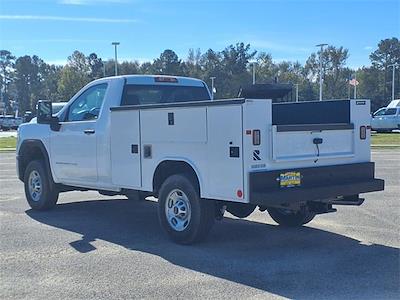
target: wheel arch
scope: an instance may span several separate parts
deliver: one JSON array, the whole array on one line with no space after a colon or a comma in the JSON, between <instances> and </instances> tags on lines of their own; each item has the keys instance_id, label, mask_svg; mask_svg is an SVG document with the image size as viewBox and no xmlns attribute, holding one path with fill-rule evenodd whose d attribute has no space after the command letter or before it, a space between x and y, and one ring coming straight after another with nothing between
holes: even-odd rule
<instances>
[{"instance_id":1,"label":"wheel arch","mask_svg":"<svg viewBox=\"0 0 400 300\"><path fill-rule=\"evenodd\" d=\"M156 197L158 197L158 193L163 182L170 176L176 174L187 174L189 178L193 183L199 194L201 197L202 186L202 182L200 178L199 173L196 167L191 163L185 160L166 159L159 162L154 172L153 177L152 186L153 184L153 192Z\"/></svg>"},{"instance_id":2,"label":"wheel arch","mask_svg":"<svg viewBox=\"0 0 400 300\"><path fill-rule=\"evenodd\" d=\"M17 155L18 165L18 176L21 181L24 181L24 177L25 171L29 163L34 160L42 160L44 163L44 167L48 175L48 179L50 180L50 183L54 183L50 165L49 156L47 150L44 145L42 141L34 139L30 139L22 142Z\"/></svg>"}]
</instances>

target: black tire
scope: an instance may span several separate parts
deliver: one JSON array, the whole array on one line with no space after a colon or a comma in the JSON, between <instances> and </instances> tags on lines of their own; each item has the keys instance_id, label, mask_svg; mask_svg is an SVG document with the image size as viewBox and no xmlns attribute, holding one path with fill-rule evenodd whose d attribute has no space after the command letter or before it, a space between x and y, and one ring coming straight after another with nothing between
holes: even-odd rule
<instances>
[{"instance_id":1,"label":"black tire","mask_svg":"<svg viewBox=\"0 0 400 300\"><path fill-rule=\"evenodd\" d=\"M35 210L46 210L50 209L56 205L58 199L59 193L56 188L49 175L45 169L43 161L36 160L29 163L25 171L24 176L24 181L25 193L27 201L31 208ZM36 189L41 192L34 193L33 182L37 175L40 179L40 188Z\"/></svg>"},{"instance_id":2,"label":"black tire","mask_svg":"<svg viewBox=\"0 0 400 300\"><path fill-rule=\"evenodd\" d=\"M141 191L137 191L133 192L125 194L129 201L135 201L137 202L141 201L145 201L145 199L148 195L145 193Z\"/></svg>"},{"instance_id":3,"label":"black tire","mask_svg":"<svg viewBox=\"0 0 400 300\"><path fill-rule=\"evenodd\" d=\"M268 212L272 219L277 223L282 226L291 227L298 227L308 223L313 220L316 214L311 212L307 209L302 209L298 211L293 211L277 208L267 208Z\"/></svg>"},{"instance_id":4,"label":"black tire","mask_svg":"<svg viewBox=\"0 0 400 300\"><path fill-rule=\"evenodd\" d=\"M256 205L231 202L227 204L227 206L226 210L230 213L236 217L241 218L245 218L247 217L255 210L256 206Z\"/></svg>"},{"instance_id":5,"label":"black tire","mask_svg":"<svg viewBox=\"0 0 400 300\"><path fill-rule=\"evenodd\" d=\"M202 241L208 233L210 231L215 220L215 204L213 200L209 200L201 199L197 190L191 180L183 174L177 174L167 178L160 188L158 202L158 213L161 226L166 232L172 241L181 244L191 244ZM167 212L167 206L170 202L168 198L174 191L177 193L181 192L180 196L184 195L187 202L189 202L189 209L185 208L190 214L190 219L184 222L184 228L180 231L176 230L171 224L174 218L168 221ZM172 206L168 209L173 209ZM175 220L180 217L175 217Z\"/></svg>"}]
</instances>

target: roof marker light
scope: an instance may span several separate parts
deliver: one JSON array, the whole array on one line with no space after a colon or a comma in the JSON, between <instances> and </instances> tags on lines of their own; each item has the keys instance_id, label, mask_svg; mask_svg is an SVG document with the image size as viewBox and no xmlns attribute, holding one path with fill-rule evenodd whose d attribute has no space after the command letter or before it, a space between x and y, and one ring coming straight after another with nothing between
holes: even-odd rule
<instances>
[{"instance_id":1,"label":"roof marker light","mask_svg":"<svg viewBox=\"0 0 400 300\"><path fill-rule=\"evenodd\" d=\"M159 76L154 78L155 82L173 83L178 83L178 79L174 77L167 77L163 76Z\"/></svg>"}]
</instances>

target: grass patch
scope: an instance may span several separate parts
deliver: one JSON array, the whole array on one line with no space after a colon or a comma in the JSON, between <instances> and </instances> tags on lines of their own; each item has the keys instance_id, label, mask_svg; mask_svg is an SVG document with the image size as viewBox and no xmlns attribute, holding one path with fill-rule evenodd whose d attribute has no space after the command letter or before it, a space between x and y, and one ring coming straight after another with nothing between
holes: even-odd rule
<instances>
[{"instance_id":1,"label":"grass patch","mask_svg":"<svg viewBox=\"0 0 400 300\"><path fill-rule=\"evenodd\" d=\"M400 147L400 134L398 133L372 133L371 136L371 145L384 145L382 146L389 145L399 147Z\"/></svg>"},{"instance_id":2,"label":"grass patch","mask_svg":"<svg viewBox=\"0 0 400 300\"><path fill-rule=\"evenodd\" d=\"M15 149L16 147L17 138L13 136L11 137L4 137L0 138L0 149Z\"/></svg>"}]
</instances>

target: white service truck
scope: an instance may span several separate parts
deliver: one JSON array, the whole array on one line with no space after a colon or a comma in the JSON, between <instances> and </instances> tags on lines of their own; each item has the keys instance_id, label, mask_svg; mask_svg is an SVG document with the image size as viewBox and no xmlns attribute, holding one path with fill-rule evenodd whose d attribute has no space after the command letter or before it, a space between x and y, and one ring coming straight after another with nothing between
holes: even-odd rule
<instances>
[{"instance_id":1,"label":"white service truck","mask_svg":"<svg viewBox=\"0 0 400 300\"><path fill-rule=\"evenodd\" d=\"M374 165L370 156L369 100L351 100L273 104L269 99L243 99L211 100L209 90L203 81L185 77L132 75L100 79L90 83L77 93L59 113L53 116L51 102L39 101L37 123L28 123L18 127L17 166L20 181L24 182L27 201L33 209L42 210L51 208L56 204L59 193L74 190L96 190L105 195L147 196L152 195L158 199L159 222L173 241L187 244L201 240L208 232L216 219L221 219L225 210L240 218L248 217L257 207L262 211L266 210L277 223L288 226L300 226L311 221L316 214L335 212L334 205L360 205L363 201L358 194L382 190L385 182L374 177Z\"/></svg>"}]
</instances>

